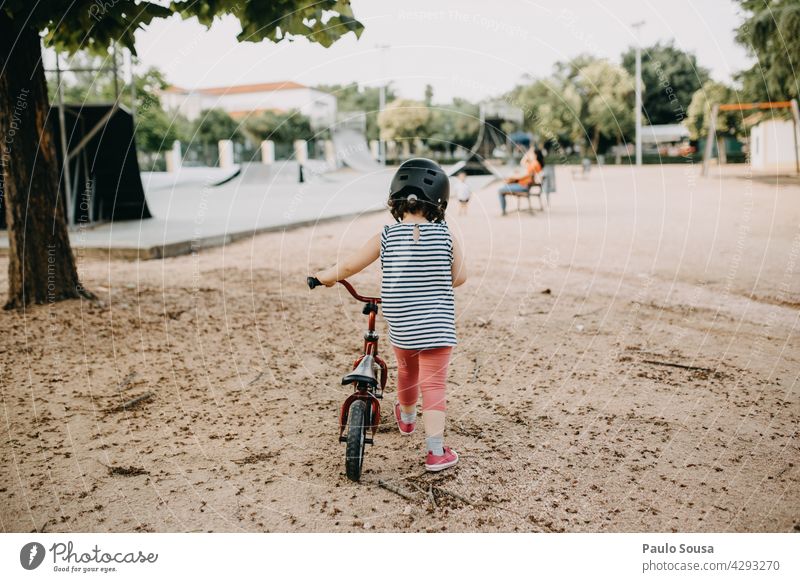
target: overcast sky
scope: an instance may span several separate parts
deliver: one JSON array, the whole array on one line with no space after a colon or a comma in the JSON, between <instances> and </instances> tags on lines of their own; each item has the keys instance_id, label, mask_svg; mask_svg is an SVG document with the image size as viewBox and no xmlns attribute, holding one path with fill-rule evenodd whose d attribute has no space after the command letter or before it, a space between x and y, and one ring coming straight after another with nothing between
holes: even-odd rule
<instances>
[{"instance_id":1,"label":"overcast sky","mask_svg":"<svg viewBox=\"0 0 800 582\"><path fill-rule=\"evenodd\" d=\"M367 27L358 41L351 33L326 50L303 39L279 43L237 43L238 21L228 17L207 30L195 21L174 18L154 22L148 29L137 33L137 48L142 65L164 69L170 82L189 88L287 80L313 85L354 81L372 86L391 80L402 97L421 98L426 84L434 85L434 102L445 102L457 95L474 101L509 90L527 74L537 78L551 73L553 63L587 52L619 61L619 55L636 41L629 24L644 20L640 38L644 47L657 41L674 39L676 45L697 54L699 64L710 69L713 77L725 81L750 62L745 50L734 42L734 30L741 20L732 0L672 0L668 2L649 0L513 0L402 0L352 0L355 15ZM391 46L381 51L377 45Z\"/></svg>"}]
</instances>

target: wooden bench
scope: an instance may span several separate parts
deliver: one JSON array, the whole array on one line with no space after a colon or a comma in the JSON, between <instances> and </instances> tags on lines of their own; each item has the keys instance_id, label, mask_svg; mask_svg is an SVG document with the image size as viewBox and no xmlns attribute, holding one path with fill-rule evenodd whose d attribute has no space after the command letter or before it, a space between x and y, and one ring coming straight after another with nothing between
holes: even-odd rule
<instances>
[{"instance_id":1,"label":"wooden bench","mask_svg":"<svg viewBox=\"0 0 800 582\"><path fill-rule=\"evenodd\" d=\"M521 199L525 198L528 202L528 209L531 214L533 214L533 210L531 200L534 196L538 198L538 202L541 210L545 209L543 198L543 192L542 183L535 181L533 181L526 192L506 192L502 194L505 196L513 196L517 198L517 210L521 211Z\"/></svg>"}]
</instances>

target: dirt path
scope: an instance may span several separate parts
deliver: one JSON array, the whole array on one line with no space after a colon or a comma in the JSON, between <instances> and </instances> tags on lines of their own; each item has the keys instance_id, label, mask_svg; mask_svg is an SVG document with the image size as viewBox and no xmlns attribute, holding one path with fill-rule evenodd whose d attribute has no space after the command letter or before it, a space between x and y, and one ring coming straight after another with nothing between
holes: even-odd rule
<instances>
[{"instance_id":1,"label":"dirt path","mask_svg":"<svg viewBox=\"0 0 800 582\"><path fill-rule=\"evenodd\" d=\"M467 217L449 220L467 248L471 279L457 294L459 344L450 373L447 440L463 457L459 467L436 476L422 474L422 435L401 439L387 415L395 392L386 395L383 425L366 459L363 483L355 486L343 477L343 446L335 440L337 407L347 394L338 381L358 348L363 326L360 307L339 289L306 290L303 276L355 246L389 219L388 214L260 237L195 256L139 264L81 259L83 281L103 298L104 307L77 302L0 315L0 378L3 436L0 446L0 528L5 531L785 531L800 528L798 401L800 286L800 186L780 187L738 179L700 181L681 167L652 168L634 174L625 168L596 171L588 181L573 180L568 170L559 172L559 191L548 214L499 216L493 191L478 194ZM376 267L353 280L364 292L376 291L380 273ZM383 479L413 496L411 501L377 485ZM130 409L112 411L126 401L150 394ZM6 260L0 259L0 289L6 289Z\"/></svg>"}]
</instances>

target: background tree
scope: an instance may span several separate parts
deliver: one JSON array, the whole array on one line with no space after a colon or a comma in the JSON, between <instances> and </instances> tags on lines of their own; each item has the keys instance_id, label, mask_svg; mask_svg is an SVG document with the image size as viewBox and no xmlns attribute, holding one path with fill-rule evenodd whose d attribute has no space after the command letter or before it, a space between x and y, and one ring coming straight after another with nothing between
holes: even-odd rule
<instances>
[{"instance_id":1,"label":"background tree","mask_svg":"<svg viewBox=\"0 0 800 582\"><path fill-rule=\"evenodd\" d=\"M376 87L362 87L355 83L343 85L321 85L315 88L330 93L337 97L337 110L343 112L362 111L366 113L366 136L368 140L379 139L379 130L377 120L380 102L380 89ZM395 94L390 84L386 89L386 99L387 103L395 99Z\"/></svg>"},{"instance_id":2,"label":"background tree","mask_svg":"<svg viewBox=\"0 0 800 582\"><path fill-rule=\"evenodd\" d=\"M736 40L748 49L759 61L749 73L751 85L747 89L752 90L757 87L765 89L761 94L772 100L781 100L798 97L800 93L800 82L798 72L800 68L800 2L785 0L737 0L747 16L737 31Z\"/></svg>"},{"instance_id":3,"label":"background tree","mask_svg":"<svg viewBox=\"0 0 800 582\"><path fill-rule=\"evenodd\" d=\"M773 95L770 91L765 75L765 71L757 63L747 69L745 69L734 74L734 79L741 88L740 98L744 102L761 102L782 100L781 96L777 95ZM771 115L782 115L781 110L772 110Z\"/></svg>"},{"instance_id":4,"label":"background tree","mask_svg":"<svg viewBox=\"0 0 800 582\"><path fill-rule=\"evenodd\" d=\"M460 98L454 98L452 104L448 107L452 113L453 119L452 140L455 145L465 148L472 148L477 140L480 127L479 110L479 105Z\"/></svg>"},{"instance_id":5,"label":"background tree","mask_svg":"<svg viewBox=\"0 0 800 582\"><path fill-rule=\"evenodd\" d=\"M156 105L148 106L146 101L137 111L136 116L135 137L138 150L147 153L159 153L170 149L175 140L186 140L190 127L189 122L176 116L168 114Z\"/></svg>"},{"instance_id":6,"label":"background tree","mask_svg":"<svg viewBox=\"0 0 800 582\"><path fill-rule=\"evenodd\" d=\"M516 86L507 97L510 102L520 107L524 113L524 129L536 135L543 141L564 144L582 141L583 131L580 120L581 98L573 83L554 77L536 80L529 84Z\"/></svg>"},{"instance_id":7,"label":"background tree","mask_svg":"<svg viewBox=\"0 0 800 582\"><path fill-rule=\"evenodd\" d=\"M175 140L188 141L193 127L192 123L179 113L173 111L169 112L164 110L160 97L161 92L169 86L164 74L161 70L153 67L133 76L133 81L136 85L136 97L137 103L130 103L131 96L130 91L123 91L121 100L135 110L135 136L137 147L140 151L147 153L159 153L170 149ZM108 82L112 85L105 91L113 96L113 78Z\"/></svg>"},{"instance_id":8,"label":"background tree","mask_svg":"<svg viewBox=\"0 0 800 582\"><path fill-rule=\"evenodd\" d=\"M101 69L110 67L108 58L83 52L74 54L67 62L62 61L62 69L82 69L75 71L71 70L63 74L61 85L65 102L72 103L113 103L116 97L113 73ZM151 67L132 76L136 87L137 105L157 103L160 107L159 93L169 86L162 70ZM130 89L119 82L119 102L130 108L134 106ZM57 99L58 86L54 83L48 83L48 95L51 102ZM54 73L48 73L54 82Z\"/></svg>"},{"instance_id":9,"label":"background tree","mask_svg":"<svg viewBox=\"0 0 800 582\"><path fill-rule=\"evenodd\" d=\"M661 124L680 123L685 116L693 95L709 78L708 70L698 65L694 54L678 49L671 41L666 44L659 43L642 49L643 112L650 124ZM631 47L622 56L622 65L631 77L635 77L635 48Z\"/></svg>"},{"instance_id":10,"label":"background tree","mask_svg":"<svg viewBox=\"0 0 800 582\"><path fill-rule=\"evenodd\" d=\"M62 78L61 89L66 103L112 103L117 99L135 113L136 124L134 128L137 148L140 152L157 153L170 149L175 139L188 140L193 131L193 125L181 115L164 111L160 98L160 92L169 86L162 71L153 67L133 76L136 90L136 103L132 102L133 96L128 88L120 86L120 94L116 96L113 76L107 72L94 72L85 69L98 69L109 64L101 57L83 53L77 53L65 64L64 69L84 69L67 73ZM53 83L48 83L49 98L51 102L57 98L58 87Z\"/></svg>"},{"instance_id":11,"label":"background tree","mask_svg":"<svg viewBox=\"0 0 800 582\"><path fill-rule=\"evenodd\" d=\"M195 121L191 139L203 144L216 144L221 140L235 140L239 138L239 123L232 119L226 111L218 108L203 110Z\"/></svg>"},{"instance_id":12,"label":"background tree","mask_svg":"<svg viewBox=\"0 0 800 582\"><path fill-rule=\"evenodd\" d=\"M83 49L103 54L114 41L134 52L134 32L156 18L169 17L176 13L185 18L195 18L208 27L217 17L234 13L241 25L240 41L280 40L301 35L326 47L348 32L360 35L363 27L353 16L348 0L282 0L278 2L242 2L238 0L176 0L169 4L145 0L115 0L109 3L90 0L5 0L0 8L0 134L7 138L2 147L2 187L9 238L9 284L7 308L88 295L80 285L66 227L63 202L59 197L59 166L49 119L49 101L43 65L41 32L45 33L43 42L57 50L72 53Z\"/></svg>"},{"instance_id":13,"label":"background tree","mask_svg":"<svg viewBox=\"0 0 800 582\"><path fill-rule=\"evenodd\" d=\"M707 81L694 95L687 111L687 117L684 123L690 134L690 139L697 140L707 137L707 126L713 104L734 103L741 101L736 91L727 85L714 81ZM744 131L742 112L736 111L729 112L719 112L716 121L717 145L720 152L724 151L722 143L726 134L734 137L742 135Z\"/></svg>"},{"instance_id":14,"label":"background tree","mask_svg":"<svg viewBox=\"0 0 800 582\"><path fill-rule=\"evenodd\" d=\"M601 136L617 142L629 136L633 127L634 111L633 79L623 68L604 59L600 59L587 55L580 55L570 61L557 63L555 77L558 84L566 90L575 91L576 95L572 97L575 104L580 104L578 118L580 122L580 131L596 153L599 149ZM581 141L580 136L575 135L575 142Z\"/></svg>"},{"instance_id":15,"label":"background tree","mask_svg":"<svg viewBox=\"0 0 800 582\"><path fill-rule=\"evenodd\" d=\"M634 105L634 80L624 69L605 60L598 60L587 66L578 78L586 101L586 112L585 123L593 132L592 145L594 152L598 151L600 137L603 136L619 144L633 133L635 120Z\"/></svg>"},{"instance_id":16,"label":"background tree","mask_svg":"<svg viewBox=\"0 0 800 582\"><path fill-rule=\"evenodd\" d=\"M452 103L445 106L438 106L430 108L430 116L427 126L427 142L430 149L452 153L455 147L470 148L475 144L479 130L479 106L463 99L455 98Z\"/></svg>"},{"instance_id":17,"label":"background tree","mask_svg":"<svg viewBox=\"0 0 800 582\"><path fill-rule=\"evenodd\" d=\"M249 136L253 142L259 143L264 140L272 140L276 142L289 144L298 139L309 140L313 138L314 134L308 117L298 112L279 113L272 111L266 111L256 116L249 117L243 124L242 132Z\"/></svg>"},{"instance_id":18,"label":"background tree","mask_svg":"<svg viewBox=\"0 0 800 582\"><path fill-rule=\"evenodd\" d=\"M418 101L403 99L398 99L389 104L385 110L379 115L378 121L382 140L410 140L427 137L426 127L431 115L430 110L425 104Z\"/></svg>"}]
</instances>

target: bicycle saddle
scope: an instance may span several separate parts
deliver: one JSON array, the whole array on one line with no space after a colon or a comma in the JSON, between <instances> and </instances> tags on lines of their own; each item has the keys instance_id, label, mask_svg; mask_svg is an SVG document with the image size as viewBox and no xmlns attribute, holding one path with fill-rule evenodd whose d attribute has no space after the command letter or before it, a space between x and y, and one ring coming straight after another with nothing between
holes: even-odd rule
<instances>
[{"instance_id":1,"label":"bicycle saddle","mask_svg":"<svg viewBox=\"0 0 800 582\"><path fill-rule=\"evenodd\" d=\"M377 386L378 382L374 375L374 359L372 355L365 355L361 360L358 366L350 373L344 376L342 380L342 385L357 383L365 383L373 388Z\"/></svg>"}]
</instances>

